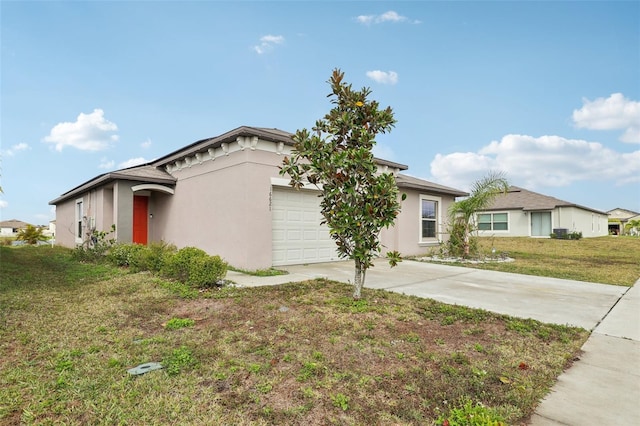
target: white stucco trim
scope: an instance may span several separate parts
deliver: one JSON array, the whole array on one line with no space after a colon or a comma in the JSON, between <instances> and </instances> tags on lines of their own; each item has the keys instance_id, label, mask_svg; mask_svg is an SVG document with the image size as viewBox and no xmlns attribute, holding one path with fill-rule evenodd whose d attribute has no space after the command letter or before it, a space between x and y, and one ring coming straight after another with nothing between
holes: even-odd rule
<instances>
[{"instance_id":1,"label":"white stucco trim","mask_svg":"<svg viewBox=\"0 0 640 426\"><path fill-rule=\"evenodd\" d=\"M418 206L418 218L419 222L418 231L418 245L422 247L437 244L441 242L441 236L443 231L442 202L442 198L430 195L420 194ZM432 238L422 238L422 200L435 201L437 210L436 213L435 228L436 226L435 232L436 236Z\"/></svg>"},{"instance_id":2,"label":"white stucco trim","mask_svg":"<svg viewBox=\"0 0 640 426\"><path fill-rule=\"evenodd\" d=\"M292 188L289 183L290 183L290 179L275 177L271 177L271 184L272 186L281 187L285 187ZM301 189L310 190L321 190L323 186L319 184L317 185L309 183L305 183Z\"/></svg>"},{"instance_id":3,"label":"white stucco trim","mask_svg":"<svg viewBox=\"0 0 640 426\"><path fill-rule=\"evenodd\" d=\"M272 152L281 155L290 155L293 149L291 146L286 145L282 142L274 142L261 139L256 136L239 136L233 141L221 143L220 147L216 148L208 148L206 152L200 152L175 161L169 164L165 165L165 170L170 173L201 164L206 161L213 161L217 158L228 156L235 152L248 150L253 151L261 151Z\"/></svg>"},{"instance_id":4,"label":"white stucco trim","mask_svg":"<svg viewBox=\"0 0 640 426\"><path fill-rule=\"evenodd\" d=\"M474 216L474 218L478 232L483 235L496 233L501 234L510 234L513 226L511 223L511 210L498 210L496 211L485 211L477 212ZM493 229L493 227L495 222L493 217L497 214L507 214L507 230L497 230ZM491 217L491 222L490 222L492 229L486 230L479 230L479 215L490 215Z\"/></svg>"},{"instance_id":5,"label":"white stucco trim","mask_svg":"<svg viewBox=\"0 0 640 426\"><path fill-rule=\"evenodd\" d=\"M74 203L74 211L75 209L74 218L74 240L76 244L83 244L82 234L84 230L86 217L85 214L84 197L81 198L77 198Z\"/></svg>"},{"instance_id":6,"label":"white stucco trim","mask_svg":"<svg viewBox=\"0 0 640 426\"><path fill-rule=\"evenodd\" d=\"M136 185L131 188L133 192L137 192L147 190L163 192L169 194L173 195L175 191L171 188L163 185L155 184L139 184L141 185Z\"/></svg>"}]
</instances>

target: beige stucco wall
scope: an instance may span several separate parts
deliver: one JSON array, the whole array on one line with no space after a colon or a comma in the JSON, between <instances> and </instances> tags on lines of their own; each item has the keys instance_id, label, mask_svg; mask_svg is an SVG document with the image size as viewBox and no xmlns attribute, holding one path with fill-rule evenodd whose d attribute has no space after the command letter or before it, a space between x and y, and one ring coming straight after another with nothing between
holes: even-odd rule
<instances>
[{"instance_id":1,"label":"beige stucco wall","mask_svg":"<svg viewBox=\"0 0 640 426\"><path fill-rule=\"evenodd\" d=\"M116 227L115 236L118 242L128 243L133 241L133 193L132 188L137 182L123 181L118 181L114 183L113 192L113 222Z\"/></svg>"},{"instance_id":2,"label":"beige stucco wall","mask_svg":"<svg viewBox=\"0 0 640 426\"><path fill-rule=\"evenodd\" d=\"M97 190L98 195L98 199L96 223L96 229L103 231L110 231L112 224L115 224L114 219L114 208L113 187L108 187L106 188L101 188ZM109 238L116 237L110 235Z\"/></svg>"},{"instance_id":3,"label":"beige stucco wall","mask_svg":"<svg viewBox=\"0 0 640 426\"><path fill-rule=\"evenodd\" d=\"M248 269L260 269L272 266L272 226L271 199L272 185L287 181L278 174L286 151L269 142L259 141L254 149L244 148L233 142L221 149L216 148L215 155L196 157L172 163L167 170L177 179L173 195L151 190L134 193L149 197L149 219L148 242L169 242L179 248L190 246L201 248L211 255L219 255L233 266ZM404 201L395 226L381 232L383 252L397 250L404 255L426 254L431 247L438 247L439 241L447 239L447 213L454 197L445 195L427 195L415 190L400 190L408 196ZM85 214L92 217L98 230L109 231L112 224L116 225L116 237L119 242L131 242L133 223L133 187L140 182L118 181L57 205L58 244L70 247L75 245L74 225L76 199L83 198L85 205ZM421 201L422 196L435 198L438 202L438 238L421 242Z\"/></svg>"},{"instance_id":4,"label":"beige stucco wall","mask_svg":"<svg viewBox=\"0 0 640 426\"><path fill-rule=\"evenodd\" d=\"M117 225L115 235L109 234L106 238L117 238L119 242L132 242L132 217L133 201L131 188L136 182L120 181L111 186L98 188L84 193L56 205L56 244L71 248L75 247L79 242L75 235L76 229L76 203L82 199L85 218L83 234L87 233L87 227L94 227L98 231L110 231L113 224ZM122 209L118 214L118 208Z\"/></svg>"},{"instance_id":5,"label":"beige stucco wall","mask_svg":"<svg viewBox=\"0 0 640 426\"><path fill-rule=\"evenodd\" d=\"M271 177L278 177L277 165L281 164L283 156L276 153L257 150L244 150L172 172L178 180L175 192L172 196L152 194L150 213L154 214L150 228L152 238L174 244L179 248L187 246L196 246L213 255L218 254L234 266L250 269L271 267L271 240L272 236L270 204Z\"/></svg>"},{"instance_id":6,"label":"beige stucco wall","mask_svg":"<svg viewBox=\"0 0 640 426\"><path fill-rule=\"evenodd\" d=\"M73 248L75 245L74 220L75 222L75 199L72 199L56 205L56 245L60 245L64 247Z\"/></svg>"},{"instance_id":7,"label":"beige stucco wall","mask_svg":"<svg viewBox=\"0 0 640 426\"><path fill-rule=\"evenodd\" d=\"M404 256L412 256L426 254L432 249L438 247L441 241L448 240L447 228L449 207L454 201L454 197L448 195L430 194L414 190L400 189L400 195L401 209L394 226L388 229L383 229L380 236L383 247L383 256L386 252L397 250ZM438 201L437 224L437 239L421 240L421 197ZM403 193L407 195L405 200L401 202L401 197Z\"/></svg>"}]
</instances>

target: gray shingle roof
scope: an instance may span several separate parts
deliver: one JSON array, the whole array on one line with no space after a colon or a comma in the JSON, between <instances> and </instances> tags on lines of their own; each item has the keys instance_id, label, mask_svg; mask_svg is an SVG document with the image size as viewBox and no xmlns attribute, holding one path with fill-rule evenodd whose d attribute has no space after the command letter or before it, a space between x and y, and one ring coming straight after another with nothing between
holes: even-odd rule
<instances>
[{"instance_id":1,"label":"gray shingle roof","mask_svg":"<svg viewBox=\"0 0 640 426\"><path fill-rule=\"evenodd\" d=\"M511 186L506 194L501 194L496 197L491 205L485 210L489 211L504 210L542 211L555 209L557 207L575 207L594 212L603 214L607 213L556 198L531 191L515 186Z\"/></svg>"},{"instance_id":2,"label":"gray shingle roof","mask_svg":"<svg viewBox=\"0 0 640 426\"><path fill-rule=\"evenodd\" d=\"M118 170L100 175L68 191L48 203L53 205L84 192L120 179L170 185L174 185L177 179L167 172L163 166L177 160L203 152L211 148L218 148L224 143L234 141L241 136L257 136L261 139L276 142L280 142L290 146L294 145L293 134L279 129L258 127L242 126L218 136L197 141L160 158L139 166ZM420 190L456 196L465 196L469 194L462 191L410 176L399 174L396 179L399 188L404 188ZM398 163L376 158L378 164L403 170L407 170L408 166Z\"/></svg>"},{"instance_id":3,"label":"gray shingle roof","mask_svg":"<svg viewBox=\"0 0 640 426\"><path fill-rule=\"evenodd\" d=\"M157 167L161 167L167 164L185 157L192 156L200 152L204 152L211 148L218 148L224 143L234 141L240 136L257 136L261 139L276 142L282 142L286 145L294 145L293 134L282 130L258 127L242 126L220 135L210 138L203 139L181 148L150 163Z\"/></svg>"},{"instance_id":4,"label":"gray shingle roof","mask_svg":"<svg viewBox=\"0 0 640 426\"><path fill-rule=\"evenodd\" d=\"M1 221L0 223L0 227L3 228L10 228L19 229L24 228L29 224L25 222L15 219L10 220Z\"/></svg>"},{"instance_id":5,"label":"gray shingle roof","mask_svg":"<svg viewBox=\"0 0 640 426\"><path fill-rule=\"evenodd\" d=\"M177 179L162 169L157 168L147 163L142 165L118 170L100 175L68 191L57 198L49 202L50 205L54 205L60 202L70 198L76 195L116 180L127 180L170 185L174 185Z\"/></svg>"},{"instance_id":6,"label":"gray shingle roof","mask_svg":"<svg viewBox=\"0 0 640 426\"><path fill-rule=\"evenodd\" d=\"M161 167L167 164L196 154L205 152L211 148L218 148L224 143L234 141L241 136L258 136L260 139L275 142L281 142L291 147L295 143L293 139L294 134L289 132L274 128L270 128L246 126L242 126L220 135L210 138L203 139L181 148L150 163L157 167ZM376 158L376 163L404 170L408 169L408 166L390 161Z\"/></svg>"},{"instance_id":7,"label":"gray shingle roof","mask_svg":"<svg viewBox=\"0 0 640 426\"><path fill-rule=\"evenodd\" d=\"M398 174L396 177L396 181L399 188L403 188L427 191L433 193L437 193L456 196L455 197L470 195L468 193L449 187L414 177L402 174Z\"/></svg>"}]
</instances>

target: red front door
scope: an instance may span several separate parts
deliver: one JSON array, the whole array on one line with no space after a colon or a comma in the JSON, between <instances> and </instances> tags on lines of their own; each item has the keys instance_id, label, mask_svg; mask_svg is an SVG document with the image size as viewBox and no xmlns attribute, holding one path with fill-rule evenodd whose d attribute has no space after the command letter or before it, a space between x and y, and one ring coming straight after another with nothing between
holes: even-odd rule
<instances>
[{"instance_id":1,"label":"red front door","mask_svg":"<svg viewBox=\"0 0 640 426\"><path fill-rule=\"evenodd\" d=\"M146 245L148 236L148 197L144 196L134 196L133 203L133 243L142 244Z\"/></svg>"}]
</instances>

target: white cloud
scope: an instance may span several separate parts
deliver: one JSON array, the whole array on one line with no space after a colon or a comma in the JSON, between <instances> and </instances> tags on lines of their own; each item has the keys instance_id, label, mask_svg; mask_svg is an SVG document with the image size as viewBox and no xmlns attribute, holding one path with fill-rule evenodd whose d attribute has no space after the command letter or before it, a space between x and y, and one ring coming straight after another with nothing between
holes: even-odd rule
<instances>
[{"instance_id":1,"label":"white cloud","mask_svg":"<svg viewBox=\"0 0 640 426\"><path fill-rule=\"evenodd\" d=\"M612 181L619 185L640 181L640 151L625 153L616 152L598 143L552 136L535 137L524 135L508 134L499 141L494 141L477 152L455 153L446 155L438 154L431 163L431 173L434 179L440 183L462 189L469 189L470 184L492 170L505 172L509 180L528 189L540 187L566 186L579 181L599 180Z\"/></svg>"},{"instance_id":2,"label":"white cloud","mask_svg":"<svg viewBox=\"0 0 640 426\"><path fill-rule=\"evenodd\" d=\"M583 99L583 108L573 111L573 120L577 128L584 128L598 130L624 130L623 134L620 138L621 141L629 143L640 143L640 102L630 100L626 98L620 93L615 93L606 98L598 98L593 101L587 99Z\"/></svg>"},{"instance_id":3,"label":"white cloud","mask_svg":"<svg viewBox=\"0 0 640 426\"><path fill-rule=\"evenodd\" d=\"M366 25L374 24L378 24L388 22L398 23L403 22L409 22L409 18L401 15L394 11L388 11L379 15L361 15L356 17L355 20L359 23ZM415 20L410 22L417 24L421 22L420 21Z\"/></svg>"},{"instance_id":4,"label":"white cloud","mask_svg":"<svg viewBox=\"0 0 640 426\"><path fill-rule=\"evenodd\" d=\"M2 155L5 155L9 157L13 156L17 153L21 151L24 151L32 149L31 148L28 144L24 143L19 143L14 145L13 145L8 149L2 151Z\"/></svg>"},{"instance_id":5,"label":"white cloud","mask_svg":"<svg viewBox=\"0 0 640 426\"><path fill-rule=\"evenodd\" d=\"M134 158L130 159L118 164L119 169L132 167L140 165L148 162L147 160L142 157L136 157L138 158Z\"/></svg>"},{"instance_id":6,"label":"white cloud","mask_svg":"<svg viewBox=\"0 0 640 426\"><path fill-rule=\"evenodd\" d=\"M5 208L8 206L8 202L4 200L0 200L0 209Z\"/></svg>"},{"instance_id":7,"label":"white cloud","mask_svg":"<svg viewBox=\"0 0 640 426\"><path fill-rule=\"evenodd\" d=\"M388 84L395 85L398 81L398 75L395 71L390 71L386 72L378 70L368 71L366 73L367 77L379 83L384 84Z\"/></svg>"},{"instance_id":8,"label":"white cloud","mask_svg":"<svg viewBox=\"0 0 640 426\"><path fill-rule=\"evenodd\" d=\"M42 140L48 143L54 143L56 151L62 151L65 146L73 147L80 150L93 151L98 151L106 149L113 143L118 140L118 135L114 133L118 130L117 125L109 121L104 118L104 111L101 109L95 109L92 113L88 114L80 113L75 122L63 122L58 124L52 128L49 135Z\"/></svg>"},{"instance_id":9,"label":"white cloud","mask_svg":"<svg viewBox=\"0 0 640 426\"><path fill-rule=\"evenodd\" d=\"M141 147L145 149L147 149L152 146L152 142L150 138L147 138L147 140L141 143Z\"/></svg>"},{"instance_id":10,"label":"white cloud","mask_svg":"<svg viewBox=\"0 0 640 426\"><path fill-rule=\"evenodd\" d=\"M260 55L268 52L273 50L274 46L279 44L283 44L285 40L284 36L265 35L260 38L260 44L254 46L253 49Z\"/></svg>"},{"instance_id":11,"label":"white cloud","mask_svg":"<svg viewBox=\"0 0 640 426\"><path fill-rule=\"evenodd\" d=\"M115 163L113 160L109 160L106 158L102 158L99 165L98 166L99 169L105 169L110 170L114 168Z\"/></svg>"}]
</instances>

